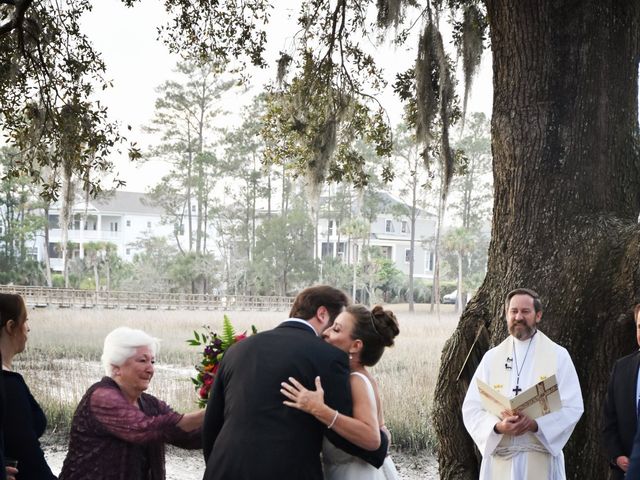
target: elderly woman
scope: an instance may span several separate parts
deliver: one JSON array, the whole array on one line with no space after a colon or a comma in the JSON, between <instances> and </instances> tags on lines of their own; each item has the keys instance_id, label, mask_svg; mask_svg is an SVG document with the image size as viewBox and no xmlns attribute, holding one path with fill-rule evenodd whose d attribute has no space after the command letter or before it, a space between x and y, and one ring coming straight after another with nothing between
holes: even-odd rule
<instances>
[{"instance_id":1,"label":"elderly woman","mask_svg":"<svg viewBox=\"0 0 640 480\"><path fill-rule=\"evenodd\" d=\"M139 330L121 327L109 333L105 339L102 360L107 376L90 387L81 400L74 415L70 434L69 449L60 474L60 480L104 480L115 479L142 480L165 480L165 443L170 443L179 447L195 449L201 447L201 428L205 410L184 414L178 414L162 401L151 395L144 393L153 377L155 357L158 349L158 340Z\"/></svg>"},{"instance_id":2,"label":"elderly woman","mask_svg":"<svg viewBox=\"0 0 640 480\"><path fill-rule=\"evenodd\" d=\"M17 461L19 474L17 478L21 480L48 480L56 478L47 464L39 440L46 428L47 421L44 413L30 391L23 377L13 370L13 358L25 349L30 329L24 300L20 295L0 293L0 357L2 361L2 381L4 385L4 410L2 420L2 428L4 435L4 453L6 462L10 459ZM13 479L16 469L7 466L7 479Z\"/></svg>"}]
</instances>

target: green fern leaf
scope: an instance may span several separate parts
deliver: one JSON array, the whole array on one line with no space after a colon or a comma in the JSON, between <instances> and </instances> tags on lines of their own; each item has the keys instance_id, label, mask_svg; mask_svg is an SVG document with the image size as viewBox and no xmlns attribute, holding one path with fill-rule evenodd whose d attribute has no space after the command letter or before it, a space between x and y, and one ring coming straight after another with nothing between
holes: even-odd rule
<instances>
[{"instance_id":1,"label":"green fern leaf","mask_svg":"<svg viewBox=\"0 0 640 480\"><path fill-rule=\"evenodd\" d=\"M225 350L235 342L235 331L228 316L225 313L223 321L223 331L221 337L223 343L222 348Z\"/></svg>"}]
</instances>

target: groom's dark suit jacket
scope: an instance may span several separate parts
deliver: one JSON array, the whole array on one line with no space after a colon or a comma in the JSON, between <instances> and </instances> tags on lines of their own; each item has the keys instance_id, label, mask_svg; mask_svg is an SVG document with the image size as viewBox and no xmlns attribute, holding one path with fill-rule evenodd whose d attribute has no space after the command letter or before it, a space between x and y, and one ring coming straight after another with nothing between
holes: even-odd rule
<instances>
[{"instance_id":1,"label":"groom's dark suit jacket","mask_svg":"<svg viewBox=\"0 0 640 480\"><path fill-rule=\"evenodd\" d=\"M603 447L612 468L613 479L623 479L624 473L615 465L616 457L623 455L630 458L637 425L637 402L636 391L638 370L640 363L640 351L617 360L613 368L609 382L607 394L603 409L603 428L602 437Z\"/></svg>"},{"instance_id":2,"label":"groom's dark suit jacket","mask_svg":"<svg viewBox=\"0 0 640 480\"><path fill-rule=\"evenodd\" d=\"M225 354L211 392L204 421L203 439L206 468L204 480L323 480L319 455L325 433L338 446L360 456L369 456L366 460L378 467L382 464L388 447L386 437L382 435L382 444L378 452L365 452L343 440L312 416L283 404L285 397L280 393L281 383L292 376L309 389L315 389L314 378L320 375L327 405L347 415L352 415L352 402L350 393L348 357L344 352L322 341L309 326L288 320L275 329L254 335L232 346Z\"/></svg>"}]
</instances>

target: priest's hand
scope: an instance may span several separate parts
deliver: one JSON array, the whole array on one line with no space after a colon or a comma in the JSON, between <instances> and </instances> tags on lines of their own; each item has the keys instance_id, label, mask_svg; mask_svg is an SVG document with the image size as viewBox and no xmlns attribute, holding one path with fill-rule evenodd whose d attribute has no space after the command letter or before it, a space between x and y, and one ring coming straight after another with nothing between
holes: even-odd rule
<instances>
[{"instance_id":1,"label":"priest's hand","mask_svg":"<svg viewBox=\"0 0 640 480\"><path fill-rule=\"evenodd\" d=\"M625 456L618 456L616 459L616 463L619 468L624 472L627 472L629 465L630 460L629 457Z\"/></svg>"},{"instance_id":2,"label":"priest's hand","mask_svg":"<svg viewBox=\"0 0 640 480\"><path fill-rule=\"evenodd\" d=\"M536 432L538 428L537 422L526 415L522 414L514 414L504 411L502 420L495 425L494 430L499 433L507 435L518 436L528 432Z\"/></svg>"}]
</instances>

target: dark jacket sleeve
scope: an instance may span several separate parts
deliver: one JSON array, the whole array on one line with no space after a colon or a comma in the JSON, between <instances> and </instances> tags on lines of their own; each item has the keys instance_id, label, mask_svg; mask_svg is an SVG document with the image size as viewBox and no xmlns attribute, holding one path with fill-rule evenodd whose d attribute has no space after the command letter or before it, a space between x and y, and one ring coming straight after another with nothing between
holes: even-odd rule
<instances>
[{"instance_id":1,"label":"dark jacket sleeve","mask_svg":"<svg viewBox=\"0 0 640 480\"><path fill-rule=\"evenodd\" d=\"M202 441L205 463L207 462L213 448L215 442L224 422L224 388L225 356L221 363L209 395L209 399L207 404L202 432Z\"/></svg>"},{"instance_id":2,"label":"dark jacket sleeve","mask_svg":"<svg viewBox=\"0 0 640 480\"><path fill-rule=\"evenodd\" d=\"M346 358L338 358L329 365L330 371L323 378L327 378L327 383L323 382L323 388L325 392L325 403L331 407L348 416L352 416L352 412L353 408L349 382L350 374L348 363ZM365 450L353 444L342 437L336 434L333 430L327 429L326 436L335 446L348 453L358 457L377 468L382 465L387 454L388 444L388 439L385 434L381 430L381 443L379 448L374 451Z\"/></svg>"},{"instance_id":3,"label":"dark jacket sleeve","mask_svg":"<svg viewBox=\"0 0 640 480\"><path fill-rule=\"evenodd\" d=\"M6 480L6 472L4 458L4 429L5 407L5 400L4 377L0 373L0 480ZM0 353L0 366L2 363L2 358Z\"/></svg>"},{"instance_id":4,"label":"dark jacket sleeve","mask_svg":"<svg viewBox=\"0 0 640 480\"><path fill-rule=\"evenodd\" d=\"M5 456L18 460L18 467L20 471L19 478L31 478L41 480L48 480L56 478L47 464L39 439L46 426L46 419L40 407L31 394L26 384L20 375L14 373L4 376L6 393L6 408L3 424L5 448Z\"/></svg>"},{"instance_id":5,"label":"dark jacket sleeve","mask_svg":"<svg viewBox=\"0 0 640 480\"><path fill-rule=\"evenodd\" d=\"M640 429L636 428L636 433L633 444L629 468L626 474L625 478L631 480L640 479Z\"/></svg>"},{"instance_id":6,"label":"dark jacket sleeve","mask_svg":"<svg viewBox=\"0 0 640 480\"><path fill-rule=\"evenodd\" d=\"M602 432L602 445L608 460L611 465L617 468L615 461L618 456L624 455L628 455L623 448L619 432L619 412L617 412L615 393L615 387L616 381L620 381L617 377L620 373L618 369L619 363L615 363L609 379L606 398L603 405ZM624 380L632 381L632 379L626 379Z\"/></svg>"}]
</instances>

